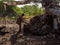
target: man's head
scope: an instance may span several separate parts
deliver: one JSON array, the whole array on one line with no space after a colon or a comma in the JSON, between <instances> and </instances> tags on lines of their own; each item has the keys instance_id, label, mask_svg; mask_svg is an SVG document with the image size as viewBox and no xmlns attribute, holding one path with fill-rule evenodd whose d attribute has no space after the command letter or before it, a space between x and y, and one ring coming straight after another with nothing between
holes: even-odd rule
<instances>
[{"instance_id":1,"label":"man's head","mask_svg":"<svg viewBox=\"0 0 60 45\"><path fill-rule=\"evenodd\" d=\"M24 16L24 14L21 15Z\"/></svg>"}]
</instances>

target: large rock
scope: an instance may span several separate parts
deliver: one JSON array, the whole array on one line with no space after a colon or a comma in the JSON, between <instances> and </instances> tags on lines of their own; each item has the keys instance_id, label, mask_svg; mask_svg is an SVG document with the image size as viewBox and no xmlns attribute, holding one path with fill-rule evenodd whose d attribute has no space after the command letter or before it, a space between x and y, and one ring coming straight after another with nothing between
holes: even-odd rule
<instances>
[{"instance_id":1,"label":"large rock","mask_svg":"<svg viewBox=\"0 0 60 45\"><path fill-rule=\"evenodd\" d=\"M31 19L29 24L25 25L24 28L24 33L28 35L28 34L33 35L37 35L37 36L41 35L41 36L49 34L51 29L50 26L45 24L44 20L45 20L43 15L41 16L36 16Z\"/></svg>"}]
</instances>

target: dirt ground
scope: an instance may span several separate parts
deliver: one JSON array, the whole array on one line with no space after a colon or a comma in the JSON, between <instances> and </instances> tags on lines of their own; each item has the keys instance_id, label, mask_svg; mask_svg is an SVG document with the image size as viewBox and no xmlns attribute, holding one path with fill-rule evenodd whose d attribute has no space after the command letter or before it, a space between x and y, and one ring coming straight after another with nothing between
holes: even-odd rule
<instances>
[{"instance_id":1,"label":"dirt ground","mask_svg":"<svg viewBox=\"0 0 60 45\"><path fill-rule=\"evenodd\" d=\"M60 41L55 38L54 39L54 35L52 36L51 37L52 34L45 36L24 36L23 33L19 35L18 34L17 40L15 40L16 38L15 34L18 32L19 26L14 22L16 21L8 21L5 25L5 22L3 25L3 21L0 21L0 26L6 25L5 26L7 27L1 30L7 32L10 32L5 34L6 35L0 35L0 45L60 45ZM15 37L14 38L14 36L15 36Z\"/></svg>"}]
</instances>

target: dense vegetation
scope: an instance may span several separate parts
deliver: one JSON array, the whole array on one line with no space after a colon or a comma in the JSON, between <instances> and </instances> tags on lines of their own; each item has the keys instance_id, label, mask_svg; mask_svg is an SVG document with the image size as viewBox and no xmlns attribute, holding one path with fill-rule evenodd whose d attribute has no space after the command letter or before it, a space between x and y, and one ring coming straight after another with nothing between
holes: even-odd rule
<instances>
[{"instance_id":1,"label":"dense vegetation","mask_svg":"<svg viewBox=\"0 0 60 45\"><path fill-rule=\"evenodd\" d=\"M0 1L0 18L1 16L4 17L4 15L10 17L11 18L12 17L16 18L23 13L26 15L30 16L33 15L33 16L43 14L43 10L44 12L43 8L39 8L38 5L29 6L27 5L23 7L20 8L16 6L12 6L6 5L6 10L5 12L4 6L2 1Z\"/></svg>"}]
</instances>

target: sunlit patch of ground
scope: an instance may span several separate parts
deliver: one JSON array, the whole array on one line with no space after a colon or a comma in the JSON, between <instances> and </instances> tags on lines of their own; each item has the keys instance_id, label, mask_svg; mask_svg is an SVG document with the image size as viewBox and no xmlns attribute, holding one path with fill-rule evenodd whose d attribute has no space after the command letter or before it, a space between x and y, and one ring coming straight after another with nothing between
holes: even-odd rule
<instances>
[{"instance_id":1,"label":"sunlit patch of ground","mask_svg":"<svg viewBox=\"0 0 60 45\"><path fill-rule=\"evenodd\" d=\"M25 16L23 17L24 21L29 22L31 21L29 20L35 16Z\"/></svg>"}]
</instances>

